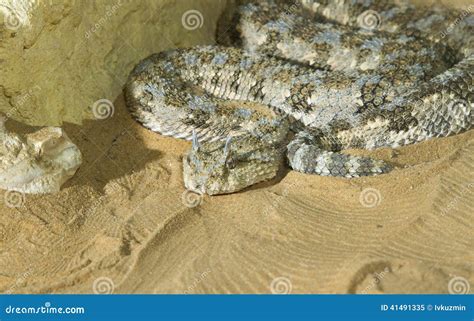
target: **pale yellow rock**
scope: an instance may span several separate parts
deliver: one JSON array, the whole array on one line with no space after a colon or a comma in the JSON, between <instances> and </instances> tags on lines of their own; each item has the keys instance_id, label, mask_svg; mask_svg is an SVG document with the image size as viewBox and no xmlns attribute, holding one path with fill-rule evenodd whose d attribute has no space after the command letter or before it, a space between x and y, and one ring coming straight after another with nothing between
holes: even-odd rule
<instances>
[{"instance_id":1,"label":"pale yellow rock","mask_svg":"<svg viewBox=\"0 0 474 321\"><path fill-rule=\"evenodd\" d=\"M83 119L95 118L91 110L95 102L102 99L113 101L120 93L127 76L137 62L148 55L165 49L213 42L217 21L226 4L226 0L142 0L138 1L122 0L80 1L70 0L0 0L0 111L17 120L32 125L59 125L63 122L81 123Z\"/></svg>"}]
</instances>

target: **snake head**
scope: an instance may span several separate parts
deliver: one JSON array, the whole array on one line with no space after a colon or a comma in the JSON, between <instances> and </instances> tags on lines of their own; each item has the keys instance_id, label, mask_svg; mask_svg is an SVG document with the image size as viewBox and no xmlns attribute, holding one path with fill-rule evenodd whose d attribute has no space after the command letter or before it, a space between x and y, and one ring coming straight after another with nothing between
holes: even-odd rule
<instances>
[{"instance_id":1,"label":"snake head","mask_svg":"<svg viewBox=\"0 0 474 321\"><path fill-rule=\"evenodd\" d=\"M282 151L274 146L269 145L255 137L250 135L241 135L243 136L229 137L224 141L218 141L199 144L196 137L193 138L193 148L184 156L183 163L184 181L187 189L201 194L207 194L211 195L232 193L254 184L273 178L276 175L282 160Z\"/></svg>"}]
</instances>

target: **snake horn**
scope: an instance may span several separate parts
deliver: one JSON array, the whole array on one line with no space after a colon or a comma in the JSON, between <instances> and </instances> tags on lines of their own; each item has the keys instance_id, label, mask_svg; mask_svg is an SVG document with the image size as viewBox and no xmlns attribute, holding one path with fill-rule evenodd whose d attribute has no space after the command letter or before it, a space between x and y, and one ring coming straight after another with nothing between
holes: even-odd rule
<instances>
[{"instance_id":1,"label":"snake horn","mask_svg":"<svg viewBox=\"0 0 474 321\"><path fill-rule=\"evenodd\" d=\"M200 147L200 146L199 142L198 137L195 130L193 130L192 135L192 148L194 151L198 151Z\"/></svg>"},{"instance_id":2,"label":"snake horn","mask_svg":"<svg viewBox=\"0 0 474 321\"><path fill-rule=\"evenodd\" d=\"M230 154L230 146L232 137L230 135L226 140L224 148L224 154L226 160Z\"/></svg>"}]
</instances>

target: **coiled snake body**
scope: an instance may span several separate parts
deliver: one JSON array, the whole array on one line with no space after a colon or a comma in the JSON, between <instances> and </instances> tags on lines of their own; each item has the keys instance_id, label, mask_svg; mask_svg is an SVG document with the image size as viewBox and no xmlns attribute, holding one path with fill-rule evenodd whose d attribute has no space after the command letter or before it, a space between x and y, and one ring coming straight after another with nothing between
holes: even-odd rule
<instances>
[{"instance_id":1,"label":"coiled snake body","mask_svg":"<svg viewBox=\"0 0 474 321\"><path fill-rule=\"evenodd\" d=\"M471 129L473 125L474 83L473 18L461 11L433 8L423 10L389 1L301 1L291 5L269 1L240 6L232 18L238 37L232 37L233 46L204 46L168 51L153 55L139 63L131 74L125 89L127 104L133 116L146 127L161 134L194 141L192 149L184 158L184 180L187 188L202 193L215 194L230 193L275 176L285 156L291 168L302 172L329 176L356 177L381 174L390 171L392 166L380 160L342 153L344 149L354 148L371 149L382 147L396 147L438 137L444 137Z\"/></svg>"}]
</instances>

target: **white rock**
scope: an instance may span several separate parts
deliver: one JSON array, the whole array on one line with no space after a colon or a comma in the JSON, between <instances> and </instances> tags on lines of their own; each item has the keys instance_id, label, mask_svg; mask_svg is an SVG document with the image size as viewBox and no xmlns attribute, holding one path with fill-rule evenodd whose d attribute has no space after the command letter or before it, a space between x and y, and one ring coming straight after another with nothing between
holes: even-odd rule
<instances>
[{"instance_id":1,"label":"white rock","mask_svg":"<svg viewBox=\"0 0 474 321\"><path fill-rule=\"evenodd\" d=\"M27 135L23 138L16 134L6 131L4 124L6 119L0 115L0 188L3 189L35 194L51 193L58 192L62 184L74 175L76 171L82 163L82 156L77 146L73 144L61 128L55 127L46 127Z\"/></svg>"}]
</instances>

